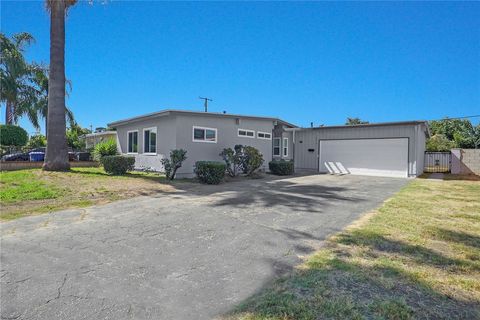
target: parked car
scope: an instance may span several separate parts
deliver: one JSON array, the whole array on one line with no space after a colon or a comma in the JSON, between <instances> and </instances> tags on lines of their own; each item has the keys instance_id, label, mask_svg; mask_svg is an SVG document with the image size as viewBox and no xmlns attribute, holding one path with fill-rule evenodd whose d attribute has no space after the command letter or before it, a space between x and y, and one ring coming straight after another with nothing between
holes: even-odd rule
<instances>
[{"instance_id":1,"label":"parked car","mask_svg":"<svg viewBox=\"0 0 480 320\"><path fill-rule=\"evenodd\" d=\"M30 160L29 155L28 153L12 153L14 154L10 154L4 155L1 159L1 161L28 161Z\"/></svg>"}]
</instances>

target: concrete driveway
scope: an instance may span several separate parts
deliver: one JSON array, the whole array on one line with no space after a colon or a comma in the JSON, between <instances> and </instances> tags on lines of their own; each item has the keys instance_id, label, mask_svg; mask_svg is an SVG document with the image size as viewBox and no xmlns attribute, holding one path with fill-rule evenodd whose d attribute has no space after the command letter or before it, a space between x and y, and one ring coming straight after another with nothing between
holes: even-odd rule
<instances>
[{"instance_id":1,"label":"concrete driveway","mask_svg":"<svg viewBox=\"0 0 480 320\"><path fill-rule=\"evenodd\" d=\"M210 319L226 312L259 290L275 277L288 271L321 244L325 237L340 230L366 212L376 207L407 183L406 179L377 178L371 177L314 175L282 179L268 177L264 179L235 181L216 186L208 186L190 183L175 183L179 191L173 194L134 198L105 205L21 219L1 225L1 319Z\"/></svg>"}]
</instances>

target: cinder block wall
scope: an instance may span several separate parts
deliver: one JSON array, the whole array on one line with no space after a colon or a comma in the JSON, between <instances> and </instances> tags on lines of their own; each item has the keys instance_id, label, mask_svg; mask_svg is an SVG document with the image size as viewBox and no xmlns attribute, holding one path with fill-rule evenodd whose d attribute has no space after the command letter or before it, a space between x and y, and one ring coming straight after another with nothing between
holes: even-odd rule
<instances>
[{"instance_id":1,"label":"cinder block wall","mask_svg":"<svg viewBox=\"0 0 480 320\"><path fill-rule=\"evenodd\" d=\"M471 174L480 175L480 149L451 149L452 156L451 165L451 173L454 174L468 175Z\"/></svg>"}]
</instances>

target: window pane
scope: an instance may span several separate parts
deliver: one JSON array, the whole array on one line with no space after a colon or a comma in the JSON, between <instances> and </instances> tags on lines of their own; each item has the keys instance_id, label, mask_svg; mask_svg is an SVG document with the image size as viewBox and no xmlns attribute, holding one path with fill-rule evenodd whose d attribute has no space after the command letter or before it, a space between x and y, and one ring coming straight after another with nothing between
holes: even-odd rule
<instances>
[{"instance_id":1,"label":"window pane","mask_svg":"<svg viewBox=\"0 0 480 320\"><path fill-rule=\"evenodd\" d=\"M244 136L246 135L246 131L242 130L239 130L238 134L239 132L239 135Z\"/></svg>"},{"instance_id":2,"label":"window pane","mask_svg":"<svg viewBox=\"0 0 480 320\"><path fill-rule=\"evenodd\" d=\"M155 153L156 151L156 134L155 132L151 132L150 135L150 152Z\"/></svg>"},{"instance_id":3,"label":"window pane","mask_svg":"<svg viewBox=\"0 0 480 320\"><path fill-rule=\"evenodd\" d=\"M247 133L247 136L252 137L254 136L254 132L250 131L245 132Z\"/></svg>"},{"instance_id":4,"label":"window pane","mask_svg":"<svg viewBox=\"0 0 480 320\"><path fill-rule=\"evenodd\" d=\"M131 152L138 152L138 132L133 132L133 151Z\"/></svg>"},{"instance_id":5,"label":"window pane","mask_svg":"<svg viewBox=\"0 0 480 320\"><path fill-rule=\"evenodd\" d=\"M263 138L266 136L264 134L259 132L258 135L259 138Z\"/></svg>"},{"instance_id":6,"label":"window pane","mask_svg":"<svg viewBox=\"0 0 480 320\"><path fill-rule=\"evenodd\" d=\"M149 149L150 151L149 145L150 147L150 130L146 130L145 132L144 130L144 152L150 152Z\"/></svg>"},{"instance_id":7,"label":"window pane","mask_svg":"<svg viewBox=\"0 0 480 320\"><path fill-rule=\"evenodd\" d=\"M274 147L279 147L280 145L280 139L274 139Z\"/></svg>"},{"instance_id":8,"label":"window pane","mask_svg":"<svg viewBox=\"0 0 480 320\"><path fill-rule=\"evenodd\" d=\"M269 134L265 134L264 137L270 139L271 137L271 135Z\"/></svg>"},{"instance_id":9,"label":"window pane","mask_svg":"<svg viewBox=\"0 0 480 320\"><path fill-rule=\"evenodd\" d=\"M128 133L128 152L132 152L133 138L133 137L132 133Z\"/></svg>"},{"instance_id":10,"label":"window pane","mask_svg":"<svg viewBox=\"0 0 480 320\"><path fill-rule=\"evenodd\" d=\"M197 140L204 140L205 138L205 130L203 129L194 129L194 139Z\"/></svg>"},{"instance_id":11,"label":"window pane","mask_svg":"<svg viewBox=\"0 0 480 320\"><path fill-rule=\"evenodd\" d=\"M280 148L278 147L274 147L273 152L273 154L279 156L280 154Z\"/></svg>"},{"instance_id":12,"label":"window pane","mask_svg":"<svg viewBox=\"0 0 480 320\"><path fill-rule=\"evenodd\" d=\"M208 130L207 128L206 133L206 140L211 141L215 141L216 137L215 131L213 130Z\"/></svg>"}]
</instances>

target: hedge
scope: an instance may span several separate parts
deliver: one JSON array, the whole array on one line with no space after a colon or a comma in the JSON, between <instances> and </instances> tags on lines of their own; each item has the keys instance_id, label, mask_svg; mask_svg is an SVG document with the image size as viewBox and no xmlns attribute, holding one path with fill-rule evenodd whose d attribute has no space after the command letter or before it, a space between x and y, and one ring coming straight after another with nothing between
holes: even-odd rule
<instances>
[{"instance_id":1,"label":"hedge","mask_svg":"<svg viewBox=\"0 0 480 320\"><path fill-rule=\"evenodd\" d=\"M28 140L28 135L26 131L22 128L18 126L12 125L0 125L0 145L9 146L25 146Z\"/></svg>"},{"instance_id":2,"label":"hedge","mask_svg":"<svg viewBox=\"0 0 480 320\"><path fill-rule=\"evenodd\" d=\"M274 160L269 162L269 168L270 172L276 175L292 175L294 172L294 165L293 161L278 160Z\"/></svg>"},{"instance_id":3,"label":"hedge","mask_svg":"<svg viewBox=\"0 0 480 320\"><path fill-rule=\"evenodd\" d=\"M135 159L134 157L129 157L117 155L106 156L102 157L101 162L103 165L105 171L110 174L117 175L122 175L134 169Z\"/></svg>"},{"instance_id":4,"label":"hedge","mask_svg":"<svg viewBox=\"0 0 480 320\"><path fill-rule=\"evenodd\" d=\"M219 184L223 179L225 175L226 169L226 164L221 162L213 161L197 161L195 167L195 172L200 182L208 184Z\"/></svg>"}]
</instances>

